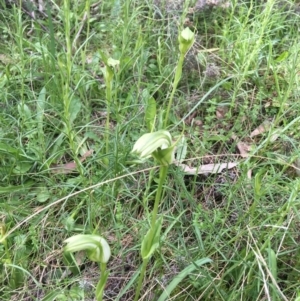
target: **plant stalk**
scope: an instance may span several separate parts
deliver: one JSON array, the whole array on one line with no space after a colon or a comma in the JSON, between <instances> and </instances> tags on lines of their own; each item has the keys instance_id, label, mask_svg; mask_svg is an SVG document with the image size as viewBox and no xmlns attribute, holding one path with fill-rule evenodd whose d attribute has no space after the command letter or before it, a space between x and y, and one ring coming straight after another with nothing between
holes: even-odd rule
<instances>
[{"instance_id":1,"label":"plant stalk","mask_svg":"<svg viewBox=\"0 0 300 301\"><path fill-rule=\"evenodd\" d=\"M163 185L165 181L167 174L168 169L168 165L165 165L160 167L160 171L159 180L157 191L156 193L154 207L152 213L151 227L153 236L152 234L150 237L151 241L153 239L155 224L157 216L159 204L161 199L163 189Z\"/></svg>"},{"instance_id":2,"label":"plant stalk","mask_svg":"<svg viewBox=\"0 0 300 301\"><path fill-rule=\"evenodd\" d=\"M96 299L97 301L101 301L103 300L103 296L104 290L107 280L109 272L107 271L106 267L106 263L100 263L100 279L97 285L96 290Z\"/></svg>"},{"instance_id":3,"label":"plant stalk","mask_svg":"<svg viewBox=\"0 0 300 301\"><path fill-rule=\"evenodd\" d=\"M106 104L107 116L106 121L105 136L106 152L106 156L109 152L109 141L110 123L110 116L112 100L112 78L110 78L106 83ZM107 156L104 161L106 164L107 166L109 162ZM109 68L107 65L106 68ZM107 72L109 72L108 70Z\"/></svg>"},{"instance_id":4,"label":"plant stalk","mask_svg":"<svg viewBox=\"0 0 300 301\"><path fill-rule=\"evenodd\" d=\"M159 181L158 186L156 193L154 207L152 213L151 226L150 230L149 241L153 241L154 236L155 234L155 224L157 216L159 204L162 196L163 189L163 185L165 181L167 174L168 169L168 165L164 165L160 167ZM140 295L140 293L146 270L148 263L151 257L150 256L144 259L143 258L142 268L140 274L138 283L135 294L135 297L134 301L137 301Z\"/></svg>"},{"instance_id":5,"label":"plant stalk","mask_svg":"<svg viewBox=\"0 0 300 301\"><path fill-rule=\"evenodd\" d=\"M140 294L141 289L144 278L144 276L146 272L146 270L150 257L149 258L143 259L142 268L141 270L139 279L138 284L136 289L134 301L138 301Z\"/></svg>"},{"instance_id":6,"label":"plant stalk","mask_svg":"<svg viewBox=\"0 0 300 301\"><path fill-rule=\"evenodd\" d=\"M183 54L185 53L180 53L180 55L178 63L176 68L174 80L172 85L172 89L165 117L164 123L164 127L166 130L168 123L169 115L173 101L174 95L177 88L179 82L181 78L183 65L185 55Z\"/></svg>"}]
</instances>

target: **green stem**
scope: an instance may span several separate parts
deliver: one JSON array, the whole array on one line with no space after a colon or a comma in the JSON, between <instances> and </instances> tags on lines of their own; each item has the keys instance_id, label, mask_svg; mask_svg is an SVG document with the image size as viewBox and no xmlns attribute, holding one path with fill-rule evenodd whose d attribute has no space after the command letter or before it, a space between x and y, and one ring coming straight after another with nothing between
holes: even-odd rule
<instances>
[{"instance_id":1,"label":"green stem","mask_svg":"<svg viewBox=\"0 0 300 301\"><path fill-rule=\"evenodd\" d=\"M142 264L142 268L141 270L139 279L138 284L136 289L134 301L138 301L142 285L144 278L144 277L146 270L150 257L149 257L145 259L144 259Z\"/></svg>"},{"instance_id":2,"label":"green stem","mask_svg":"<svg viewBox=\"0 0 300 301\"><path fill-rule=\"evenodd\" d=\"M174 79L172 87L171 95L170 96L168 105L165 117L164 123L164 127L166 130L168 123L169 115L173 101L174 95L177 88L179 82L181 78L182 71L184 59L184 55L185 54L181 53L180 54L179 60L177 65Z\"/></svg>"},{"instance_id":3,"label":"green stem","mask_svg":"<svg viewBox=\"0 0 300 301\"><path fill-rule=\"evenodd\" d=\"M109 150L109 129L110 117L110 113L109 104L107 107L107 111L106 126L105 133L106 131L105 135L106 137L105 136L106 144L106 155L108 154ZM107 162L108 164L108 161Z\"/></svg>"},{"instance_id":4,"label":"green stem","mask_svg":"<svg viewBox=\"0 0 300 301\"><path fill-rule=\"evenodd\" d=\"M70 147L73 154L74 160L79 168L80 175L83 171L82 172L81 164L77 156L76 146L74 142L76 136L74 132L72 123L70 119L71 115L70 110L71 112L71 107L72 95L70 87L71 86L72 62L72 54L71 31L71 19L70 0L64 0L63 4L64 20L64 29L66 45L66 52L65 56L66 60L65 63L67 67L61 70L62 74L61 74L64 78L64 83L62 87L64 111L65 127L65 133L69 141Z\"/></svg>"},{"instance_id":5,"label":"green stem","mask_svg":"<svg viewBox=\"0 0 300 301\"><path fill-rule=\"evenodd\" d=\"M112 100L112 79L111 79L106 82L106 92L107 110L106 127L105 131L106 155L109 153L109 132L110 126L109 128L110 120L110 115ZM107 160L103 161L108 165L109 162L107 158L104 158ZM109 68L109 66L106 66L106 68ZM111 72L109 71L107 70L107 72Z\"/></svg>"},{"instance_id":6,"label":"green stem","mask_svg":"<svg viewBox=\"0 0 300 301\"><path fill-rule=\"evenodd\" d=\"M104 263L100 263L100 279L97 285L96 290L96 300L98 301L102 301L103 298L103 294L104 290L107 280L109 272L106 269L106 264Z\"/></svg>"},{"instance_id":7,"label":"green stem","mask_svg":"<svg viewBox=\"0 0 300 301\"><path fill-rule=\"evenodd\" d=\"M146 211L147 211L147 215L149 215L148 206L148 202L147 202L149 194L149 193L151 186L154 175L154 171L156 170L152 169L149 174L148 185L146 187L143 198L143 205Z\"/></svg>"},{"instance_id":8,"label":"green stem","mask_svg":"<svg viewBox=\"0 0 300 301\"><path fill-rule=\"evenodd\" d=\"M151 242L153 238L154 232L155 224L157 216L158 209L161 198L162 193L163 189L163 185L165 181L168 169L168 166L166 165L162 166L161 165L160 171L158 187L156 194L155 199L154 207L152 213L152 218L151 225L152 233L153 235L150 235L150 236Z\"/></svg>"},{"instance_id":9,"label":"green stem","mask_svg":"<svg viewBox=\"0 0 300 301\"><path fill-rule=\"evenodd\" d=\"M154 207L152 213L151 225L149 239L152 243L155 233L155 224L157 216L159 204L162 196L163 189L163 185L165 181L167 175L168 167L167 165L163 165L165 166L161 166L160 170L158 187L156 193ZM135 298L134 301L137 301L140 295L140 293L143 281L145 275L148 262L149 262L150 256L142 260L144 261L143 262L142 267L140 274L138 283L135 294Z\"/></svg>"},{"instance_id":10,"label":"green stem","mask_svg":"<svg viewBox=\"0 0 300 301\"><path fill-rule=\"evenodd\" d=\"M66 85L69 89L70 80L71 76L72 62L72 53L71 34L71 27L70 22L71 24L70 17L70 0L64 0L64 27L66 43L66 66L67 72Z\"/></svg>"}]
</instances>

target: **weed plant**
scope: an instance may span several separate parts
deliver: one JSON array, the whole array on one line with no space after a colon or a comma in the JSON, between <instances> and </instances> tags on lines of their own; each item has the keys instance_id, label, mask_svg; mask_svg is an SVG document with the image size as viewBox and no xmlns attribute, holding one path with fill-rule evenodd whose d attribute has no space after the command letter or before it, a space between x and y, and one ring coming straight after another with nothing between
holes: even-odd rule
<instances>
[{"instance_id":1,"label":"weed plant","mask_svg":"<svg viewBox=\"0 0 300 301\"><path fill-rule=\"evenodd\" d=\"M200 1L186 1L181 6L179 1L57 0L41 2L28 7L25 1L0 1L0 180L0 299L4 301L17 300L94 300L96 294L105 300L249 300L299 300L300 249L299 244L299 130L300 123L299 86L299 4L293 1L229 1L213 7L199 7ZM161 130L170 132L177 149L176 159L197 171L189 175L177 165L145 158L142 162L131 152L136 141L144 134ZM64 258L65 240L77 235L81 237L102 237L110 247L111 257L107 263L90 262L90 253L75 252L71 261ZM152 210L157 213L160 233L151 256L144 265L140 247L154 224ZM237 167L217 173L197 174L203 164L238 161ZM177 37L187 26L195 36L195 43L183 56ZM254 137L250 133L264 123L271 126ZM241 157L239 140L253 148ZM159 180L163 168L164 182ZM145 271L141 279L140 273L142 267Z\"/></svg>"}]
</instances>

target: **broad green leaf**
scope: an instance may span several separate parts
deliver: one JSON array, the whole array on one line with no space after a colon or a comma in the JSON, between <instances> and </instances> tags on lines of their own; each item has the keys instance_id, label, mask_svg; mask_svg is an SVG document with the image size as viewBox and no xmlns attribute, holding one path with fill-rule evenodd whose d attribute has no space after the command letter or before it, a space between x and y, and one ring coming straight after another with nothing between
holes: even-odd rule
<instances>
[{"instance_id":1,"label":"broad green leaf","mask_svg":"<svg viewBox=\"0 0 300 301\"><path fill-rule=\"evenodd\" d=\"M45 187L41 187L38 192L36 198L38 202L42 203L46 201L50 198L50 194L48 189Z\"/></svg>"},{"instance_id":2,"label":"broad green leaf","mask_svg":"<svg viewBox=\"0 0 300 301\"><path fill-rule=\"evenodd\" d=\"M63 222L64 225L67 232L69 232L69 233L73 231L75 226L75 221L73 217L72 216L68 216Z\"/></svg>"},{"instance_id":3,"label":"broad green leaf","mask_svg":"<svg viewBox=\"0 0 300 301\"><path fill-rule=\"evenodd\" d=\"M32 166L32 163L26 162L21 162L14 168L13 172L16 174L24 174L28 172Z\"/></svg>"}]
</instances>

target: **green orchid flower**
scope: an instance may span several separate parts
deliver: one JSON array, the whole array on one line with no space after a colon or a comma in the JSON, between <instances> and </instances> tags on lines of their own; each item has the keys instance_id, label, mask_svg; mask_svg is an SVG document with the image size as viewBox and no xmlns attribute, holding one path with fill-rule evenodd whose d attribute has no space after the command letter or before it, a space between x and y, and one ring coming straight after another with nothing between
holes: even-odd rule
<instances>
[{"instance_id":1,"label":"green orchid flower","mask_svg":"<svg viewBox=\"0 0 300 301\"><path fill-rule=\"evenodd\" d=\"M135 144L133 148L132 152L138 155L141 159L146 158L153 156L160 164L164 165L168 165L172 163L174 158L174 150L175 146L172 142L172 138L169 132L164 130L159 131L145 134L138 139Z\"/></svg>"},{"instance_id":2,"label":"green orchid flower","mask_svg":"<svg viewBox=\"0 0 300 301\"><path fill-rule=\"evenodd\" d=\"M97 235L80 234L71 237L65 240L66 245L64 248L64 252L74 253L75 252L84 250L87 252L88 258L92 261L102 263L107 263L111 255L110 247L105 239Z\"/></svg>"}]
</instances>

